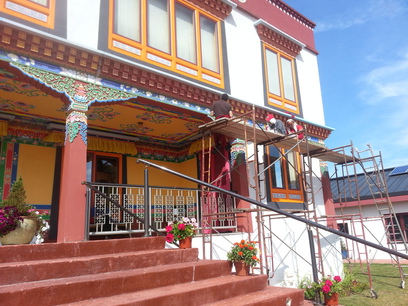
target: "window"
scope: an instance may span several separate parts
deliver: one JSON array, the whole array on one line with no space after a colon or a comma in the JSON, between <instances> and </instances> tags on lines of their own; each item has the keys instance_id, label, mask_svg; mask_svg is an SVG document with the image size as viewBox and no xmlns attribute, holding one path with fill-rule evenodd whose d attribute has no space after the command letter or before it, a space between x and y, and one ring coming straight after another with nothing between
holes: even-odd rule
<instances>
[{"instance_id":1,"label":"window","mask_svg":"<svg viewBox=\"0 0 408 306\"><path fill-rule=\"evenodd\" d=\"M266 164L268 167L266 174L267 187L268 201L287 202L303 202L303 196L300 182L299 155L294 152L288 152L283 149L279 149L274 146L266 146Z\"/></svg>"},{"instance_id":2,"label":"window","mask_svg":"<svg viewBox=\"0 0 408 306\"><path fill-rule=\"evenodd\" d=\"M264 45L265 63L265 68L267 79L268 100L268 104L291 112L299 114L299 108L298 104L296 83L295 66L294 58L288 56Z\"/></svg>"},{"instance_id":3,"label":"window","mask_svg":"<svg viewBox=\"0 0 408 306\"><path fill-rule=\"evenodd\" d=\"M55 11L55 0L0 0L0 11L8 14L34 23L48 28L54 29Z\"/></svg>"},{"instance_id":4,"label":"window","mask_svg":"<svg viewBox=\"0 0 408 306\"><path fill-rule=\"evenodd\" d=\"M140 32L141 23L140 18L140 0L123 0L121 1L115 1L115 5L114 9L117 15L122 17L120 18L115 18L113 31L117 34L135 41L140 42L141 33Z\"/></svg>"},{"instance_id":5,"label":"window","mask_svg":"<svg viewBox=\"0 0 408 306\"><path fill-rule=\"evenodd\" d=\"M48 0L29 0L29 1L40 4L44 6L48 6Z\"/></svg>"},{"instance_id":6,"label":"window","mask_svg":"<svg viewBox=\"0 0 408 306\"><path fill-rule=\"evenodd\" d=\"M390 216L386 217L385 218L385 225L388 232L388 235L390 242L395 242L393 241L400 242L407 241L408 239L408 213L397 213L399 214L395 214L396 218L391 218Z\"/></svg>"},{"instance_id":7,"label":"window","mask_svg":"<svg viewBox=\"0 0 408 306\"><path fill-rule=\"evenodd\" d=\"M181 0L110 0L109 49L160 67L218 87L224 87L220 37L221 25L219 20L189 3Z\"/></svg>"}]
</instances>

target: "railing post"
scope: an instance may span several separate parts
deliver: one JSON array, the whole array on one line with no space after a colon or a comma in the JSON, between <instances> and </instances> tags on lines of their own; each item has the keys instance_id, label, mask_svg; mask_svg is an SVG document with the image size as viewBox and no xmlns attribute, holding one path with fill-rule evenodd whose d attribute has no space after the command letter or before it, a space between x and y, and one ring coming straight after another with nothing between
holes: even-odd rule
<instances>
[{"instance_id":1,"label":"railing post","mask_svg":"<svg viewBox=\"0 0 408 306\"><path fill-rule=\"evenodd\" d=\"M85 222L85 241L89 241L90 223L90 216L91 196L92 192L88 189L86 191L86 203Z\"/></svg>"},{"instance_id":2,"label":"railing post","mask_svg":"<svg viewBox=\"0 0 408 306\"><path fill-rule=\"evenodd\" d=\"M317 283L319 282L319 277L318 273L317 262L316 258L314 240L313 233L310 227L308 226L307 232L308 234L310 250L311 258L311 264L313 276L313 281ZM317 293L315 297L318 303L319 301L320 303L320 293ZM319 239L319 237L316 238ZM324 276L323 274L322 277Z\"/></svg>"},{"instance_id":3,"label":"railing post","mask_svg":"<svg viewBox=\"0 0 408 306\"><path fill-rule=\"evenodd\" d=\"M145 232L144 236L146 237L150 236L149 233L150 217L149 200L149 195L148 176L148 171L147 167L145 167L144 172L144 202L145 200L144 206L145 214L145 218L144 222Z\"/></svg>"}]
</instances>

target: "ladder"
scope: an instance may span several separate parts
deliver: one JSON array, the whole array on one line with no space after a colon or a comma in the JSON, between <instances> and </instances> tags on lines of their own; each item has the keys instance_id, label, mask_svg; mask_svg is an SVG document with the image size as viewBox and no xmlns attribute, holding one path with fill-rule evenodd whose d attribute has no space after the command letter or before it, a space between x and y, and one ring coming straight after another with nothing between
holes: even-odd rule
<instances>
[{"instance_id":1,"label":"ladder","mask_svg":"<svg viewBox=\"0 0 408 306\"><path fill-rule=\"evenodd\" d=\"M357 155L363 171L365 179L379 214L383 221L386 239L389 248L398 251L404 250L408 253L408 245L406 240L389 196L384 172L383 168L381 152L375 156L370 145L367 143L368 149L360 151L356 150ZM403 268L407 268L407 266L402 266L399 257L390 255L391 259L397 267L399 271L401 280L400 285L401 288L405 288L405 279L408 275L408 273L405 273ZM364 167L364 163L368 164L368 167ZM363 158L362 154L369 155ZM400 236L400 240L396 238Z\"/></svg>"},{"instance_id":2,"label":"ladder","mask_svg":"<svg viewBox=\"0 0 408 306\"><path fill-rule=\"evenodd\" d=\"M302 162L303 160L302 166L301 173L303 173L303 180L302 178L304 192L306 199L306 218L313 221L318 222L319 215L317 215L316 208L315 192L313 188L313 184L312 180L313 176L312 163L312 158L308 153L307 156L301 156ZM319 281L319 277L318 274L320 274L322 278L325 277L324 267L323 262L322 249L320 239L319 229L309 226L307 229L309 237L309 240L313 240L314 245L311 245L311 255L312 263L316 268L317 271L315 271L313 276L315 282ZM305 133L306 145L308 148L308 141L307 128L305 128ZM307 153L309 150L307 147Z\"/></svg>"},{"instance_id":3,"label":"ladder","mask_svg":"<svg viewBox=\"0 0 408 306\"><path fill-rule=\"evenodd\" d=\"M360 189L357 174L357 169L356 165L365 166L360 161L360 155L355 156L356 150L351 142L351 145L346 147L350 148L352 156L352 161L347 162L345 159L343 163L336 165L336 169L335 174L338 175L337 165L341 167L342 180L340 184L337 185L339 197L340 208L342 216L345 216L343 210L346 205L348 197L352 201L357 201L358 205L359 213L350 216L349 222L350 220L351 234L365 240L365 231L362 216L362 209L360 203ZM377 298L377 294L373 287L371 269L368 254L368 249L366 245L361 246L359 243L352 242L353 249L352 251L356 256L359 261L362 272L368 275L371 295L372 298ZM361 226L361 228L356 228L355 223L355 218L358 218L358 222ZM366 272L364 269L362 261L365 261L366 265ZM338 176L336 181L339 182Z\"/></svg>"},{"instance_id":4,"label":"ladder","mask_svg":"<svg viewBox=\"0 0 408 306\"><path fill-rule=\"evenodd\" d=\"M205 260L207 252L206 249L206 245L209 244L209 249L210 259L212 259L212 222L210 214L211 208L213 205L212 201L216 198L211 196L213 192L206 187L201 185L201 204L202 223L201 225L202 229L203 257ZM201 140L202 144L201 155L201 181L205 182L210 183L211 179L211 159L213 144L213 138L211 134L203 135Z\"/></svg>"}]
</instances>

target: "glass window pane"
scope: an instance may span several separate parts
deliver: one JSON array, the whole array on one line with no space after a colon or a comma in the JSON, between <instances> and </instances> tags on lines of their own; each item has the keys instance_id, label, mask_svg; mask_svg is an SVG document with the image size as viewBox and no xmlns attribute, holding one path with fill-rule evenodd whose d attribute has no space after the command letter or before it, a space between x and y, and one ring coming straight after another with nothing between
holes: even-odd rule
<instances>
[{"instance_id":1,"label":"glass window pane","mask_svg":"<svg viewBox=\"0 0 408 306\"><path fill-rule=\"evenodd\" d=\"M283 84L284 90L284 97L289 100L294 101L295 101L295 97L294 86L292 70L292 62L289 60L283 57L281 57L282 73Z\"/></svg>"},{"instance_id":2,"label":"glass window pane","mask_svg":"<svg viewBox=\"0 0 408 306\"><path fill-rule=\"evenodd\" d=\"M148 44L149 46L167 53L170 53L170 36L169 15L169 11L168 4L167 0L148 0L147 8L148 12Z\"/></svg>"},{"instance_id":3,"label":"glass window pane","mask_svg":"<svg viewBox=\"0 0 408 306\"><path fill-rule=\"evenodd\" d=\"M296 154L293 152L289 152L287 155L287 167L288 171L287 172L289 189L294 190L300 190L299 178L298 173L298 167L297 163Z\"/></svg>"},{"instance_id":4,"label":"glass window pane","mask_svg":"<svg viewBox=\"0 0 408 306\"><path fill-rule=\"evenodd\" d=\"M42 5L48 7L48 0L31 0L29 1L34 2Z\"/></svg>"},{"instance_id":5,"label":"glass window pane","mask_svg":"<svg viewBox=\"0 0 408 306\"><path fill-rule=\"evenodd\" d=\"M119 162L118 158L102 156L97 156L96 159L95 172L95 182L108 183L118 183L118 166Z\"/></svg>"},{"instance_id":6,"label":"glass window pane","mask_svg":"<svg viewBox=\"0 0 408 306\"><path fill-rule=\"evenodd\" d=\"M267 71L268 77L268 86L269 92L275 95L281 96L280 87L279 74L278 63L277 54L268 50L266 50Z\"/></svg>"},{"instance_id":7,"label":"glass window pane","mask_svg":"<svg viewBox=\"0 0 408 306\"><path fill-rule=\"evenodd\" d=\"M272 185L272 188L284 188L283 171L282 163L281 165L282 159L278 160L281 156L281 155L277 148L273 146L269 146L269 157L268 155L269 162L267 166L273 164L272 166L268 168L268 173L270 181Z\"/></svg>"},{"instance_id":8,"label":"glass window pane","mask_svg":"<svg viewBox=\"0 0 408 306\"><path fill-rule=\"evenodd\" d=\"M116 0L114 4L114 32L120 35L136 41L140 42L140 0Z\"/></svg>"},{"instance_id":9,"label":"glass window pane","mask_svg":"<svg viewBox=\"0 0 408 306\"><path fill-rule=\"evenodd\" d=\"M195 38L194 17L194 11L193 11L182 5L176 3L176 41L177 57L193 63L197 63L196 56L196 42Z\"/></svg>"},{"instance_id":10,"label":"glass window pane","mask_svg":"<svg viewBox=\"0 0 408 306\"><path fill-rule=\"evenodd\" d=\"M200 15L200 26L202 57L202 65L203 67L216 72L219 72L219 56L218 52L219 50L218 45L217 24L213 21Z\"/></svg>"},{"instance_id":11,"label":"glass window pane","mask_svg":"<svg viewBox=\"0 0 408 306\"><path fill-rule=\"evenodd\" d=\"M92 182L93 180L92 174L93 164L93 154L89 153L87 153L87 157L86 172L86 178L87 182Z\"/></svg>"}]
</instances>

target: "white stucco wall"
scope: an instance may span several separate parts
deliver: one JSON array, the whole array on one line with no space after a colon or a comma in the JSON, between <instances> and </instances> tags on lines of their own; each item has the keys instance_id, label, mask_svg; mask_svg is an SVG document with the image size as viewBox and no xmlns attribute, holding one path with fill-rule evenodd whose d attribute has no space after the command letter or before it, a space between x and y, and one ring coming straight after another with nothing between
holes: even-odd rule
<instances>
[{"instance_id":1,"label":"white stucco wall","mask_svg":"<svg viewBox=\"0 0 408 306\"><path fill-rule=\"evenodd\" d=\"M96 50L98 42L99 34L100 10L100 0L69 0L67 3L67 40L75 45L81 46ZM107 20L100 22L109 22ZM70 12L76 12L71 14ZM108 4L106 0L106 5Z\"/></svg>"},{"instance_id":2,"label":"white stucco wall","mask_svg":"<svg viewBox=\"0 0 408 306\"><path fill-rule=\"evenodd\" d=\"M262 62L261 43L254 24L256 20L239 9L234 9L225 21L226 39L230 81L231 85L231 96L243 101L258 105L264 105L264 84L262 72Z\"/></svg>"},{"instance_id":3,"label":"white stucco wall","mask_svg":"<svg viewBox=\"0 0 408 306\"><path fill-rule=\"evenodd\" d=\"M265 107L265 91L262 58L262 48L260 39L255 27L254 23L257 19L247 14L240 9L236 9L225 19L226 38L230 81L231 87L231 96L240 100ZM323 105L318 67L318 59L317 55L307 49L303 49L296 59L297 72L299 88L299 94L304 118L308 121L322 125L325 125Z\"/></svg>"},{"instance_id":4,"label":"white stucco wall","mask_svg":"<svg viewBox=\"0 0 408 306\"><path fill-rule=\"evenodd\" d=\"M303 49L296 59L297 69L299 82L300 96L304 119L317 124L323 125L325 124L323 104L321 92L320 80L318 68L318 59L316 54L306 49Z\"/></svg>"},{"instance_id":5,"label":"white stucco wall","mask_svg":"<svg viewBox=\"0 0 408 306\"><path fill-rule=\"evenodd\" d=\"M361 238L384 247L392 249L392 246L389 245L385 236L386 230L383 224L383 221L378 210L374 205L362 206L361 213L362 211L362 220L359 216L359 208L355 207L343 208L343 215L353 216L352 221L348 220L344 222L348 224L349 234L353 235L357 234L359 238ZM364 262L368 259L369 261L376 260L391 260L390 254L369 246L365 250L365 246L349 240L345 240L348 248L350 258L358 260L360 259ZM396 213L400 213L407 212L408 203L393 203L393 208ZM408 253L404 248L404 245L402 243L397 245L397 249L393 249L407 255ZM337 209L336 214L340 215L341 213L339 209ZM338 223L343 222L339 218Z\"/></svg>"}]
</instances>

